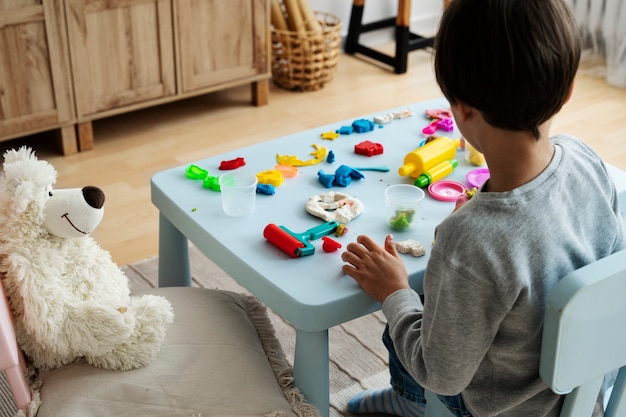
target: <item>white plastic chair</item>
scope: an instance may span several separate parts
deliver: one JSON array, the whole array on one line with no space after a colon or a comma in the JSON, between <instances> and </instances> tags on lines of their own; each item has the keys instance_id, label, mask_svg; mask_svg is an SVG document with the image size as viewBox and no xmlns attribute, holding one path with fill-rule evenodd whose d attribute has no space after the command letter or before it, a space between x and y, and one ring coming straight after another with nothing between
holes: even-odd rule
<instances>
[{"instance_id":1,"label":"white plastic chair","mask_svg":"<svg viewBox=\"0 0 626 417\"><path fill-rule=\"evenodd\" d=\"M545 314L540 369L541 378L556 393L566 395L560 417L591 417L604 381L604 376L614 371L619 373L606 404L605 417L626 417L626 249L586 266L566 275L555 287L549 296ZM426 392L427 406L426 417L454 417L434 393Z\"/></svg>"}]
</instances>

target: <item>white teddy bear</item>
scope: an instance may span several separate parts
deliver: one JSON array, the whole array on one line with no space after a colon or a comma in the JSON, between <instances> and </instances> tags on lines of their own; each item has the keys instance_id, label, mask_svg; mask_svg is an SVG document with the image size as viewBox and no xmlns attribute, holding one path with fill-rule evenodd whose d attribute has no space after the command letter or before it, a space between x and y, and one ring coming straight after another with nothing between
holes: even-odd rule
<instances>
[{"instance_id":1,"label":"white teddy bear","mask_svg":"<svg viewBox=\"0 0 626 417\"><path fill-rule=\"evenodd\" d=\"M127 277L90 235L103 218L104 193L97 187L88 186L83 188L54 190L57 174L53 166L46 161L38 160L31 149L23 147L18 150L9 150L4 155L4 171L0 178L0 274L13 311L18 343L36 368L45 369L55 368L73 362L81 357L94 366L109 369L127 370L147 365L158 353L166 331L174 316L170 303L165 298L151 295L131 296Z\"/></svg>"}]
</instances>

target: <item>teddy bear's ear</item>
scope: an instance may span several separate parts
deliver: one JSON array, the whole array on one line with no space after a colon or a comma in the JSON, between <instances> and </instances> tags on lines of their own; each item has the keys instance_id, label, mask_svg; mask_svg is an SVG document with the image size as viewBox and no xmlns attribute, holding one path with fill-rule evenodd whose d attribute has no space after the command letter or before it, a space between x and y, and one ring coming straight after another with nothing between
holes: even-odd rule
<instances>
[{"instance_id":1,"label":"teddy bear's ear","mask_svg":"<svg viewBox=\"0 0 626 417\"><path fill-rule=\"evenodd\" d=\"M18 149L11 149L7 150L4 154L4 163L7 164L22 160L37 160L34 151L31 147L23 146Z\"/></svg>"},{"instance_id":2,"label":"teddy bear's ear","mask_svg":"<svg viewBox=\"0 0 626 417\"><path fill-rule=\"evenodd\" d=\"M4 157L4 174L7 187L14 187L23 182L29 182L34 184L39 188L45 189L56 182L57 173L54 167L46 161L41 161L37 159L33 150L25 146L16 150L12 149L5 152Z\"/></svg>"}]
</instances>

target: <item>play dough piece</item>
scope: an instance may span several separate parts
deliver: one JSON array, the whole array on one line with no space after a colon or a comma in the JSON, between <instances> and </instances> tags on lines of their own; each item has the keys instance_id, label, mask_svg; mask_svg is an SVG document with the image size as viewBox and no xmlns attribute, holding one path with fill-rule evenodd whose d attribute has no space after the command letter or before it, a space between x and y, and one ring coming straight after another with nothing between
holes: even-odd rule
<instances>
[{"instance_id":1,"label":"play dough piece","mask_svg":"<svg viewBox=\"0 0 626 417\"><path fill-rule=\"evenodd\" d=\"M310 197L305 207L307 212L312 215L327 221L333 220L342 223L348 223L362 212L364 208L362 202L357 199L346 194L331 191L331 192L321 194Z\"/></svg>"},{"instance_id":2,"label":"play dough piece","mask_svg":"<svg viewBox=\"0 0 626 417\"><path fill-rule=\"evenodd\" d=\"M401 241L395 243L396 250L401 253L406 254L410 254L415 257L420 257L425 255L425 249L423 245L419 242L412 239Z\"/></svg>"}]
</instances>

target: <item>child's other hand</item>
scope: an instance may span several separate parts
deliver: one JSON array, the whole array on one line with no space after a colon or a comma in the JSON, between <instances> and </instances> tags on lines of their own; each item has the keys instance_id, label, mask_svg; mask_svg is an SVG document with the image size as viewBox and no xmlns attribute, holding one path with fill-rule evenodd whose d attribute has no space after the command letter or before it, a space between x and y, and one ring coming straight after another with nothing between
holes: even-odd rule
<instances>
[{"instance_id":1,"label":"child's other hand","mask_svg":"<svg viewBox=\"0 0 626 417\"><path fill-rule=\"evenodd\" d=\"M453 211L454 212L457 210L465 204L475 195L477 191L477 187L474 187L470 190L468 190L460 195L459 196L456 201L455 207Z\"/></svg>"},{"instance_id":2,"label":"child's other hand","mask_svg":"<svg viewBox=\"0 0 626 417\"><path fill-rule=\"evenodd\" d=\"M457 210L470 200L470 197L466 194L468 193L463 193L457 198L453 212L457 211Z\"/></svg>"},{"instance_id":3,"label":"child's other hand","mask_svg":"<svg viewBox=\"0 0 626 417\"><path fill-rule=\"evenodd\" d=\"M408 276L404 263L395 249L393 236L387 235L383 248L366 235L359 235L356 241L348 244L345 251L342 255L342 260L348 264L342 266L342 271L357 281L364 290L373 298L382 303L391 294L400 289L409 289Z\"/></svg>"}]
</instances>

